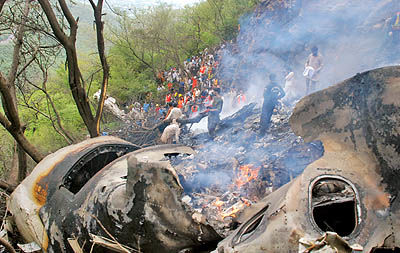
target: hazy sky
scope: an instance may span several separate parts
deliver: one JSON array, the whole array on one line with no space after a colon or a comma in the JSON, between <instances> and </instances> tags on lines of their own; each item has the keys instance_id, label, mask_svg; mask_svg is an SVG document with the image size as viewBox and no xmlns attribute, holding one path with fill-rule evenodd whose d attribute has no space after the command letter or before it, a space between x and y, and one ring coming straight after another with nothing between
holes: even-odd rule
<instances>
[{"instance_id":1,"label":"hazy sky","mask_svg":"<svg viewBox=\"0 0 400 253\"><path fill-rule=\"evenodd\" d=\"M129 6L127 5L142 7L158 4L157 3L163 2L171 4L177 7L183 7L184 5L196 3L201 1L203 0L108 0L109 3L114 5Z\"/></svg>"}]
</instances>

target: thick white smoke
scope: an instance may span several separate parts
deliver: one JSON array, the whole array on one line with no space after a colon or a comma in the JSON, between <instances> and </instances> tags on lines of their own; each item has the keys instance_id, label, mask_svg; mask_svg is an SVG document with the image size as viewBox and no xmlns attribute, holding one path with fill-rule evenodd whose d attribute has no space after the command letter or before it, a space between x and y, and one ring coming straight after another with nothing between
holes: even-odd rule
<instances>
[{"instance_id":1,"label":"thick white smoke","mask_svg":"<svg viewBox=\"0 0 400 253\"><path fill-rule=\"evenodd\" d=\"M223 79L232 81L237 88L242 88L247 91L247 97L258 102L262 102L262 89L268 83L268 73L276 73L279 83L284 84L284 77L293 70L295 74L294 85L299 95L305 95L305 79L302 75L305 62L312 46L317 46L324 59L324 66L317 89L322 89L363 71L386 65L392 65L397 63L398 56L390 49L393 45L389 36L390 26L390 20L400 7L397 1L389 0L378 1L374 0L317 0L294 0L290 1L262 1L255 13L241 19L241 30L236 43L227 46L221 62L221 74ZM287 2L286 6L276 6L277 2Z\"/></svg>"}]
</instances>

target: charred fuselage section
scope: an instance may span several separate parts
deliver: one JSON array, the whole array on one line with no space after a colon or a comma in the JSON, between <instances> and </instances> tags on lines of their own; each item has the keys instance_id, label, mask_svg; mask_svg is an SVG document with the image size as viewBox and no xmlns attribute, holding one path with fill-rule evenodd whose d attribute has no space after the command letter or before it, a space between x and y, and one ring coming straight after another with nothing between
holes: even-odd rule
<instances>
[{"instance_id":1,"label":"charred fuselage section","mask_svg":"<svg viewBox=\"0 0 400 253\"><path fill-rule=\"evenodd\" d=\"M124 252L137 250L143 252L176 252L183 249L197 249L221 239L211 227L192 218L193 213L187 210L181 200L183 190L175 172L166 156L183 153L192 155L193 149L177 145L157 146L138 150L128 142L112 137L98 137L62 149L47 157L37 166L29 177L15 190L9 202L9 206L20 232L27 241L34 241L41 246L44 251L55 252L73 252L70 241L81 246L88 253L93 245L95 252ZM98 238L109 239L108 243L99 242Z\"/></svg>"},{"instance_id":2,"label":"charred fuselage section","mask_svg":"<svg viewBox=\"0 0 400 253\"><path fill-rule=\"evenodd\" d=\"M294 180L272 193L247 212L247 220L230 236L220 243L217 252L298 252L300 248L299 244L307 238L319 238L327 232L334 232L362 252L398 252L400 244L400 202L398 195L400 188L400 126L400 67L388 67L363 73L332 87L307 96L298 103L291 118L291 126L295 133L303 137L307 141L322 140L325 152L321 158L308 166L303 173Z\"/></svg>"}]
</instances>

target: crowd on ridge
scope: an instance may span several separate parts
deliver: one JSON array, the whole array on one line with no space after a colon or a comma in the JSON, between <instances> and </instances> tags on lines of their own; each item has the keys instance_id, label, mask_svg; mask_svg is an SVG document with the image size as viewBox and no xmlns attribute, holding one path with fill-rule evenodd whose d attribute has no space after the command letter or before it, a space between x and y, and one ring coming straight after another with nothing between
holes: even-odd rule
<instances>
[{"instance_id":1,"label":"crowd on ridge","mask_svg":"<svg viewBox=\"0 0 400 253\"><path fill-rule=\"evenodd\" d=\"M172 67L167 71L159 72L157 76L157 94L163 98L153 96L152 92L148 94L143 105L136 101L127 108L129 112L125 114L121 109L119 114L117 109L112 109L113 113L126 121L141 127L151 127L161 122L166 122L159 130L163 133L160 140L165 143L179 142L180 127L176 120L184 118L191 119L201 115L208 116L208 131L211 138L215 138L215 129L219 121L219 114L222 110L222 106L224 102L239 108L246 104L247 100L244 89L237 90L235 86L223 82L219 77L219 65L223 56L224 45L213 50L206 49L198 56L192 56L183 62L183 69ZM278 100L282 99L284 103L290 104L299 97L294 80L294 73L290 72L285 78L285 83L281 88L276 79L276 75L272 73L269 77L270 81L264 87L262 111L260 122L260 134L264 135L270 124L270 120ZM317 75L323 66L322 59L317 47L313 47L305 65L305 71L303 75L306 79L306 94L315 90L318 79ZM221 96L222 92L225 96L223 101Z\"/></svg>"},{"instance_id":2,"label":"crowd on ridge","mask_svg":"<svg viewBox=\"0 0 400 253\"><path fill-rule=\"evenodd\" d=\"M214 92L216 91L227 94L235 102L230 102L238 107L246 103L246 99L243 90L237 90L222 82L219 78L219 65L221 61L224 45L213 50L206 49L198 56L193 56L187 59L183 63L183 69L173 67L166 71L159 72L157 76L158 85L157 92L163 99L153 97L153 94L149 93L143 104L136 102L129 106L126 118L140 126L150 126L168 118L171 110L175 107L180 109L183 117L192 118L197 116L201 113L208 112L212 104Z\"/></svg>"}]
</instances>

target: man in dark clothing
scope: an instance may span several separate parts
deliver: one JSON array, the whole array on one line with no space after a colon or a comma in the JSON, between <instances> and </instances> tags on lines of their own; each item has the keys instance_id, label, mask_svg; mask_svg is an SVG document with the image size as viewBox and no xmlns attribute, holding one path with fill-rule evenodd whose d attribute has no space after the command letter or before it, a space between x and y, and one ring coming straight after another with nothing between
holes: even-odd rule
<instances>
[{"instance_id":1,"label":"man in dark clothing","mask_svg":"<svg viewBox=\"0 0 400 253\"><path fill-rule=\"evenodd\" d=\"M178 94L180 94L184 95L185 93L185 82L182 81L179 83Z\"/></svg>"},{"instance_id":2,"label":"man in dark clothing","mask_svg":"<svg viewBox=\"0 0 400 253\"><path fill-rule=\"evenodd\" d=\"M260 135L263 136L269 127L270 125L271 117L273 113L273 111L279 99L285 96L285 93L283 89L277 83L275 74L270 74L269 79L270 79L270 83L265 87L263 97L264 95L264 99L263 103L261 116L260 121Z\"/></svg>"},{"instance_id":3,"label":"man in dark clothing","mask_svg":"<svg viewBox=\"0 0 400 253\"><path fill-rule=\"evenodd\" d=\"M222 110L223 105L223 101L221 96L220 93L220 89L214 89L212 95L212 104L209 110L208 115L208 128L209 136L212 138L216 137L215 136L215 131L216 127L220 120L220 119L219 115Z\"/></svg>"}]
</instances>

